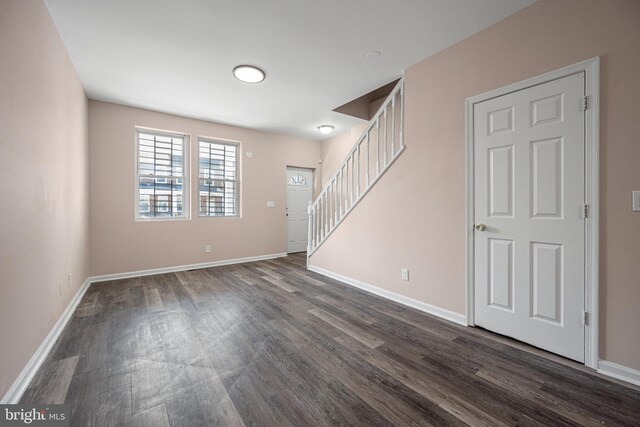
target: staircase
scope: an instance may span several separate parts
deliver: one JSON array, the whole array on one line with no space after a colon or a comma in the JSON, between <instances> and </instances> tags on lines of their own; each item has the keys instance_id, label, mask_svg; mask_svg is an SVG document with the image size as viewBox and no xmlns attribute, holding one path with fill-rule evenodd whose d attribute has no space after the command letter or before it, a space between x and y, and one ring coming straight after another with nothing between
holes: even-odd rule
<instances>
[{"instance_id":1,"label":"staircase","mask_svg":"<svg viewBox=\"0 0 640 427\"><path fill-rule=\"evenodd\" d=\"M309 219L307 260L322 245L353 209L389 168L405 149L403 138L404 119L403 115L404 97L404 78L402 78L370 121L368 126L352 148L341 165L325 186L314 202L310 202L308 209Z\"/></svg>"}]
</instances>

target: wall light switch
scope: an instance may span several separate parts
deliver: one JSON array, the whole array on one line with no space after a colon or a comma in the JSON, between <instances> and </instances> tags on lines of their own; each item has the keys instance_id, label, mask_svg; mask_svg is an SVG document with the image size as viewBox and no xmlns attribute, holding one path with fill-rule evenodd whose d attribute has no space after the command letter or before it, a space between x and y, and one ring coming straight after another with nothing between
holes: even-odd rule
<instances>
[{"instance_id":1,"label":"wall light switch","mask_svg":"<svg viewBox=\"0 0 640 427\"><path fill-rule=\"evenodd\" d=\"M269 208L274 208L275 206L275 201L267 201L266 203L266 207Z\"/></svg>"},{"instance_id":2,"label":"wall light switch","mask_svg":"<svg viewBox=\"0 0 640 427\"><path fill-rule=\"evenodd\" d=\"M633 191L632 194L632 211L640 211L640 191Z\"/></svg>"}]
</instances>

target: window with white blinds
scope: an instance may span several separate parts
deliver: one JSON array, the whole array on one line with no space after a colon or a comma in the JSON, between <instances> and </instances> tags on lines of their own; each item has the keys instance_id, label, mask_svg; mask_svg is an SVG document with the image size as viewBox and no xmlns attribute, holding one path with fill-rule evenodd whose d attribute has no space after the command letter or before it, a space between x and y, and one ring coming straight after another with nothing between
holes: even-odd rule
<instances>
[{"instance_id":1,"label":"window with white blinds","mask_svg":"<svg viewBox=\"0 0 640 427\"><path fill-rule=\"evenodd\" d=\"M158 219L181 218L187 217L188 206L184 203L187 184L185 176L185 166L187 146L186 142L187 137L183 135L137 130L137 206L136 210L138 219Z\"/></svg>"},{"instance_id":2,"label":"window with white blinds","mask_svg":"<svg viewBox=\"0 0 640 427\"><path fill-rule=\"evenodd\" d=\"M238 216L239 209L238 168L238 144L200 138L199 144L199 216Z\"/></svg>"}]
</instances>

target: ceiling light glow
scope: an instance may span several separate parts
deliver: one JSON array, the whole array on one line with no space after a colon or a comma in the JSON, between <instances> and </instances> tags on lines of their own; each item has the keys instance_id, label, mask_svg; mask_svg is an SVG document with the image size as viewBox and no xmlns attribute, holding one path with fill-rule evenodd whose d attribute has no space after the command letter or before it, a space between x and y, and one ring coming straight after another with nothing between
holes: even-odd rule
<instances>
[{"instance_id":1,"label":"ceiling light glow","mask_svg":"<svg viewBox=\"0 0 640 427\"><path fill-rule=\"evenodd\" d=\"M332 125L321 125L317 128L320 133L325 135L329 134L334 130L334 126Z\"/></svg>"},{"instance_id":2,"label":"ceiling light glow","mask_svg":"<svg viewBox=\"0 0 640 427\"><path fill-rule=\"evenodd\" d=\"M381 52L376 50L372 50L374 51L370 51L366 54L366 58L369 59L373 59L378 58L381 56Z\"/></svg>"},{"instance_id":3,"label":"ceiling light glow","mask_svg":"<svg viewBox=\"0 0 640 427\"><path fill-rule=\"evenodd\" d=\"M239 65L233 69L233 74L237 79L246 83L258 83L262 82L265 78L265 73L260 69L254 66L246 65Z\"/></svg>"}]
</instances>

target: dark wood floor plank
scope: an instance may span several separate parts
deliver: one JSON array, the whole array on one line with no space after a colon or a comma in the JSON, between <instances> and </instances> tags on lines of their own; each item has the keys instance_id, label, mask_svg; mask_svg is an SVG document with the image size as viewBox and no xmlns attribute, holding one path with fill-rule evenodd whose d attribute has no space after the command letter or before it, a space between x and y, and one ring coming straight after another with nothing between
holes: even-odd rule
<instances>
[{"instance_id":1,"label":"dark wood floor plank","mask_svg":"<svg viewBox=\"0 0 640 427\"><path fill-rule=\"evenodd\" d=\"M444 400L438 406L454 416L459 420L469 426L498 427L506 427L516 425L512 422L498 419L496 417L492 416L478 408L474 403L461 398L454 394L452 394Z\"/></svg>"},{"instance_id":2,"label":"dark wood floor plank","mask_svg":"<svg viewBox=\"0 0 640 427\"><path fill-rule=\"evenodd\" d=\"M587 427L603 426L603 419L594 418L590 416L583 410L559 400L551 398L540 390L534 383L528 382L515 378L504 371L488 368L484 368L476 373L476 375L500 387L509 393L513 393L525 399L534 401L541 405L550 409L556 413L572 420L576 421L581 425Z\"/></svg>"},{"instance_id":3,"label":"dark wood floor plank","mask_svg":"<svg viewBox=\"0 0 640 427\"><path fill-rule=\"evenodd\" d=\"M130 416L126 424L133 427L148 427L152 426L157 427L168 427L170 426L165 404L161 404Z\"/></svg>"},{"instance_id":4,"label":"dark wood floor plank","mask_svg":"<svg viewBox=\"0 0 640 427\"><path fill-rule=\"evenodd\" d=\"M379 320L375 317L364 312L356 309L351 305L342 301L327 295L317 295L315 298L320 301L324 302L327 306L337 308L350 315L369 325L375 323Z\"/></svg>"},{"instance_id":5,"label":"dark wood floor plank","mask_svg":"<svg viewBox=\"0 0 640 427\"><path fill-rule=\"evenodd\" d=\"M340 352L336 346L332 346L329 342L322 342L303 333L289 323L283 320L271 321L273 327L285 336L299 349L327 372L330 372L361 397L368 404L394 425L443 425L442 418L427 417L429 413L436 410L435 405L428 401L419 399L411 395L410 390L406 389L400 392L402 386L391 377L359 358L355 358L347 352Z\"/></svg>"},{"instance_id":6,"label":"dark wood floor plank","mask_svg":"<svg viewBox=\"0 0 640 427\"><path fill-rule=\"evenodd\" d=\"M135 414L165 403L169 400L175 398L172 394L174 391L168 364L159 362L155 362L144 360L139 360L139 363L132 373L132 412Z\"/></svg>"},{"instance_id":7,"label":"dark wood floor plank","mask_svg":"<svg viewBox=\"0 0 640 427\"><path fill-rule=\"evenodd\" d=\"M292 292L296 292L297 288L293 286L290 285L282 279L275 278L269 275L265 275L261 278L272 284L279 287L284 290L290 293Z\"/></svg>"},{"instance_id":8,"label":"dark wood floor plank","mask_svg":"<svg viewBox=\"0 0 640 427\"><path fill-rule=\"evenodd\" d=\"M144 292L147 308L150 312L163 310L164 308L160 294L157 288L153 288L145 287Z\"/></svg>"},{"instance_id":9,"label":"dark wood floor plank","mask_svg":"<svg viewBox=\"0 0 640 427\"><path fill-rule=\"evenodd\" d=\"M38 404L60 404L64 402L78 361L79 356L75 356L68 358L51 362L48 366L46 372L41 373L41 377L37 383L37 387L30 387L22 400L23 403Z\"/></svg>"},{"instance_id":10,"label":"dark wood floor plank","mask_svg":"<svg viewBox=\"0 0 640 427\"><path fill-rule=\"evenodd\" d=\"M364 344L373 349L385 343L382 340L369 333L356 325L349 323L338 317L319 308L315 308L308 311L328 324L343 332Z\"/></svg>"},{"instance_id":11,"label":"dark wood floor plank","mask_svg":"<svg viewBox=\"0 0 640 427\"><path fill-rule=\"evenodd\" d=\"M88 291L76 309L75 315L78 317L90 316L95 314L99 298L100 298L100 293L96 291L92 292Z\"/></svg>"},{"instance_id":12,"label":"dark wood floor plank","mask_svg":"<svg viewBox=\"0 0 640 427\"><path fill-rule=\"evenodd\" d=\"M245 426L233 402L227 392L222 382L213 368L208 368L189 366L185 368L194 389L204 417L203 421L208 425L241 426Z\"/></svg>"},{"instance_id":13,"label":"dark wood floor plank","mask_svg":"<svg viewBox=\"0 0 640 427\"><path fill-rule=\"evenodd\" d=\"M91 286L22 398L23 403L69 403L72 426L105 425L176 426L223 425L237 426L422 425L523 426L527 425L640 426L640 389L604 379L583 366L480 329L463 327L397 304L307 270L305 254L294 254L285 258L97 283Z\"/></svg>"},{"instance_id":14,"label":"dark wood floor plank","mask_svg":"<svg viewBox=\"0 0 640 427\"><path fill-rule=\"evenodd\" d=\"M356 340L350 337L335 337L336 341L361 357L369 363L385 372L416 392L438 405L446 399L447 395L450 390L447 388L442 389L432 385L430 381L426 381L422 376L415 374L416 370L413 370L382 355Z\"/></svg>"}]
</instances>

